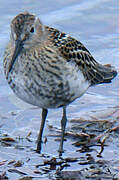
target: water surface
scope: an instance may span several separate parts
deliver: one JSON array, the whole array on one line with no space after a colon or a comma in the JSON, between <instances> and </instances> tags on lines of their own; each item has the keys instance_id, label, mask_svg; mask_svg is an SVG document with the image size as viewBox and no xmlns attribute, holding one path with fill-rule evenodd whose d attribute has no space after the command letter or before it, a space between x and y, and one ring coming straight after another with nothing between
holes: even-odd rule
<instances>
[{"instance_id":1,"label":"water surface","mask_svg":"<svg viewBox=\"0 0 119 180\"><path fill-rule=\"evenodd\" d=\"M37 148L35 143L39 129L40 124L41 110L28 105L16 98L6 81L4 76L2 62L3 64L3 55L5 47L9 39L10 29L10 23L14 16L23 11L28 11L35 14L40 17L43 23L56 28L62 31L66 32L82 42L89 50L98 62L105 64L111 64L116 67L117 71L119 68L119 52L118 48L119 44L119 1L115 0L79 0L81 1L76 0L60 1L56 0L48 1L50 0L40 1L35 0L23 1L18 1L12 0L12 2L7 0L5 1L0 0L0 15L1 19L0 24L0 55L1 59L0 64L0 134L1 138L6 135L15 139L17 143L13 143L9 146L1 142L0 151L0 162L6 161L1 167L0 173L5 172L10 179L18 179L26 175L8 171L10 168L12 169L16 167L7 164L13 160L19 160L25 163L18 170L24 171L27 175L44 179L52 179L55 175L55 171L50 171L49 173L33 173L36 169L35 165L42 163L48 156L52 159L52 156L58 157L57 148L58 150L59 142L55 140L59 134L62 109L50 110L44 133L44 138L47 137L48 141L47 143L43 145L43 152L46 156L46 158L44 158L33 151ZM68 119L69 119L67 126L67 131L77 132L77 133L81 132L81 129L80 123L76 124L71 122L74 120L80 120L81 117L85 120L95 120L90 117L96 118L98 120L107 120L113 124L118 123L119 79L117 75L112 84L101 85L90 88L86 94L82 98L78 99L69 106L67 110ZM119 174L118 169L119 163L117 160L119 156L118 148L119 144L118 139L118 133L110 136L112 139L107 140L107 145L104 150L101 160L109 161L112 163L108 165L112 168L117 170L112 173ZM65 150L64 157L86 158L86 153L81 153L77 152L78 148L73 145L74 141L73 137L68 137L64 145ZM89 169L89 165L81 165L78 160L78 163L70 163L70 167L64 168L64 172L66 171L77 170L77 172L88 167ZM99 160L96 156L98 151L100 151L100 146L94 146L94 150L91 154L96 161ZM89 132L94 132L96 128L96 125L90 125L92 129L85 129ZM26 138L30 131L32 133L30 137L31 142L26 139ZM102 133L107 127L102 126ZM39 172L45 172L43 171L39 168ZM80 129L76 129L78 125ZM47 127L54 127L51 129ZM98 121L97 124L101 124Z\"/></svg>"}]
</instances>

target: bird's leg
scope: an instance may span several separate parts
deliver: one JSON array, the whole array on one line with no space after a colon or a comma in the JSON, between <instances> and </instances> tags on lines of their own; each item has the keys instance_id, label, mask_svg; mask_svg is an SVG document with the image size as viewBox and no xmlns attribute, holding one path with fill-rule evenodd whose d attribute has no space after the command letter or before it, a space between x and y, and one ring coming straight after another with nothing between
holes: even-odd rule
<instances>
[{"instance_id":1,"label":"bird's leg","mask_svg":"<svg viewBox=\"0 0 119 180\"><path fill-rule=\"evenodd\" d=\"M61 127L62 131L60 144L59 149L59 155L61 156L64 151L63 150L63 143L64 139L65 129L67 121L66 112L66 108L64 105L63 110L63 114L61 122Z\"/></svg>"},{"instance_id":2,"label":"bird's leg","mask_svg":"<svg viewBox=\"0 0 119 180\"><path fill-rule=\"evenodd\" d=\"M48 110L46 109L42 109L42 117L40 129L37 140L37 147L36 152L40 153L41 151L41 150L42 136L45 123L46 118L47 116Z\"/></svg>"}]
</instances>

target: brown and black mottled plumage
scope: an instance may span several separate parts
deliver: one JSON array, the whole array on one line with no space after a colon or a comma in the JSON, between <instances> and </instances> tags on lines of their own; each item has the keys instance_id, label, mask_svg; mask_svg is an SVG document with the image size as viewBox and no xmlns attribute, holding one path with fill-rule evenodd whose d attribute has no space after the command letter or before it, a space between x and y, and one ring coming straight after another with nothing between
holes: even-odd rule
<instances>
[{"instance_id":1,"label":"brown and black mottled plumage","mask_svg":"<svg viewBox=\"0 0 119 180\"><path fill-rule=\"evenodd\" d=\"M46 26L46 28L50 34L49 39L50 37L54 44L54 45L58 47L61 54L67 61L76 63L76 64L83 73L85 77L91 84L91 86L98 84L105 83L110 83L113 78L117 75L117 72L110 66L111 67L107 67L98 63L93 57L91 54L85 47L81 42L64 33L57 30L58 29L51 28Z\"/></svg>"},{"instance_id":2,"label":"brown and black mottled plumage","mask_svg":"<svg viewBox=\"0 0 119 180\"><path fill-rule=\"evenodd\" d=\"M63 143L66 124L67 120L66 113L66 107L76 99L82 96L90 86L102 83L109 83L118 73L111 67L107 67L100 64L94 59L90 53L84 46L80 41L76 40L70 36L55 29L43 25L39 19L35 16L27 12L25 12L18 15L12 20L11 25L11 31L10 40L6 48L4 55L4 69L5 75L9 85L17 96L24 101L31 104L42 108L42 118L40 130L38 137L37 144L37 152L40 152L41 150L42 135L44 126L48 111L48 109L52 108L56 108L63 107L63 114L61 122L61 126L62 130L61 139L59 150L61 154L63 151Z\"/></svg>"}]
</instances>

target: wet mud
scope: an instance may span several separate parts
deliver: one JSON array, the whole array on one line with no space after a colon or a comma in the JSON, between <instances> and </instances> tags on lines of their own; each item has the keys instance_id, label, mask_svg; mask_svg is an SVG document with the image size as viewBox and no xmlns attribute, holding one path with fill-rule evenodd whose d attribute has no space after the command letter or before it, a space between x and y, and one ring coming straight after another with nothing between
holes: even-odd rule
<instances>
[{"instance_id":1,"label":"wet mud","mask_svg":"<svg viewBox=\"0 0 119 180\"><path fill-rule=\"evenodd\" d=\"M13 93L9 87L5 79L2 65L3 61L3 54L6 44L8 41L10 30L10 22L15 15L25 10L29 11L38 15L42 20L46 24L66 32L82 42L90 51L97 61L103 64L112 64L119 71L119 52L118 48L119 42L119 2L115 0L105 1L92 0L80 1L76 0L64 1L50 1L50 7L48 0L44 1L26 1L16 2L15 0L11 1L1 1L0 10L1 21L0 22L0 107L0 180L10 179L11 180L34 180L38 179L47 180L49 179L54 180L83 180L87 179L92 180L118 180L119 178L119 77L117 76L113 82L114 83L96 86L89 89L84 96L72 103L67 109L67 115L68 121L65 136L64 147L64 151L63 155L59 157L58 151L61 131L60 126L60 122L62 114L62 109L49 110L49 112L44 131L43 137L42 150L41 154L36 153L36 141L40 126L41 116L41 110L36 107L31 106L19 100Z\"/></svg>"}]
</instances>

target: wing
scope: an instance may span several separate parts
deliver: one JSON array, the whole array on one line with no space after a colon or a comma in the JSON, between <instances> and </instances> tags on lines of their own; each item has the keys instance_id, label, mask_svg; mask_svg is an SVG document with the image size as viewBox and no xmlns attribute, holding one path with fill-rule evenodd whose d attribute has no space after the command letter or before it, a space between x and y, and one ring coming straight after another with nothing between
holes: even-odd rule
<instances>
[{"instance_id":1,"label":"wing","mask_svg":"<svg viewBox=\"0 0 119 180\"><path fill-rule=\"evenodd\" d=\"M80 41L78 41L70 36L57 30L53 28L46 27L50 33L50 38L54 44L54 45L58 47L61 54L68 62L72 62L75 63L82 72L85 77L90 83L92 85L94 85L102 83L108 83L116 76L117 72L110 67L107 67L100 64L95 60L91 54Z\"/></svg>"}]
</instances>

